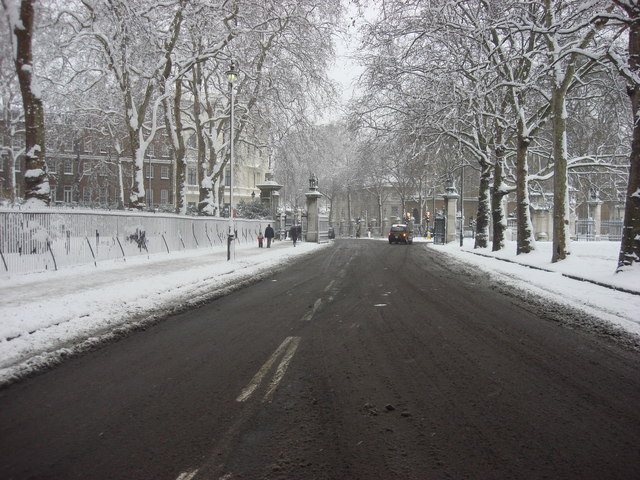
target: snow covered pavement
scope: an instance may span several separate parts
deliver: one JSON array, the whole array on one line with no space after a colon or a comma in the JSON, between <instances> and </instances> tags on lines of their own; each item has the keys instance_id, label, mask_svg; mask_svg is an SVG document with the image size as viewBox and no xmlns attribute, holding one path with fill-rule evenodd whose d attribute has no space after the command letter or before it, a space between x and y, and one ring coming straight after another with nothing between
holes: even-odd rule
<instances>
[{"instance_id":1,"label":"snow covered pavement","mask_svg":"<svg viewBox=\"0 0 640 480\"><path fill-rule=\"evenodd\" d=\"M473 239L466 239L463 248L456 242L441 246L434 245L430 247L454 256L459 260L477 266L505 284L583 311L603 321L614 325L636 335L640 335L640 266L635 266L633 270L617 274L615 272L620 245L619 242L572 242L571 247L572 254L564 261L551 263L551 242L537 242L535 252L524 255L516 255L516 242L509 242L504 250L495 253L488 249L473 249Z\"/></svg>"},{"instance_id":2,"label":"snow covered pavement","mask_svg":"<svg viewBox=\"0 0 640 480\"><path fill-rule=\"evenodd\" d=\"M291 242L274 242L271 248L257 248L254 244L238 246L236 260L230 263L226 259L226 249L189 251L129 258L126 262L102 262L96 267L92 264L79 267L0 279L0 384L19 378L67 356L143 326L168 313L177 312L269 276L276 269L281 268L297 257L330 246L325 244L300 243L294 248Z\"/></svg>"}]
</instances>

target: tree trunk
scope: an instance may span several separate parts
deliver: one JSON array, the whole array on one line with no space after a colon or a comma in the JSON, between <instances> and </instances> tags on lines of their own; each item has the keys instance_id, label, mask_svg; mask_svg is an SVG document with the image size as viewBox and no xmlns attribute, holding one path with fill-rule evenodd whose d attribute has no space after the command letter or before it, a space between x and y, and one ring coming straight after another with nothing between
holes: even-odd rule
<instances>
[{"instance_id":1,"label":"tree trunk","mask_svg":"<svg viewBox=\"0 0 640 480\"><path fill-rule=\"evenodd\" d=\"M640 86L636 83L628 87L628 91L632 107L633 119L633 132L630 159L630 166L629 177L626 195L626 203L622 236L617 273L631 268L634 263L640 262ZM628 63L631 71L637 75L640 71L640 8L637 4L626 9L631 20L629 28L629 54Z\"/></svg>"},{"instance_id":2,"label":"tree trunk","mask_svg":"<svg viewBox=\"0 0 640 480\"><path fill-rule=\"evenodd\" d=\"M535 250L535 242L533 236L533 231L530 213L530 206L528 186L528 168L527 155L530 139L522 134L524 126L518 125L517 154L516 191L516 197L517 203L516 207L517 221L517 254L525 254Z\"/></svg>"},{"instance_id":3,"label":"tree trunk","mask_svg":"<svg viewBox=\"0 0 640 480\"><path fill-rule=\"evenodd\" d=\"M507 223L504 209L503 200L507 193L505 189L504 178L504 163L505 149L503 145L496 147L496 159L494 167L494 181L492 191L491 203L493 226L493 234L492 251L498 251L504 249L505 245L505 232L507 227Z\"/></svg>"},{"instance_id":4,"label":"tree trunk","mask_svg":"<svg viewBox=\"0 0 640 480\"><path fill-rule=\"evenodd\" d=\"M117 157L116 162L117 162L118 178L118 197L117 208L120 210L124 210L125 201L124 188L124 181L123 174L122 161L120 151L116 152Z\"/></svg>"},{"instance_id":5,"label":"tree trunk","mask_svg":"<svg viewBox=\"0 0 640 480\"><path fill-rule=\"evenodd\" d=\"M202 103L200 94L202 90L202 67L198 63L193 70L193 76L192 91L194 100L193 109L193 118L196 135L197 149L197 163L199 186L199 195L198 210L200 215L204 215L211 216L216 214L214 206L216 202L214 196L212 178L210 171L211 166L207 159L207 146L205 140L205 135L204 126L202 123Z\"/></svg>"},{"instance_id":6,"label":"tree trunk","mask_svg":"<svg viewBox=\"0 0 640 480\"><path fill-rule=\"evenodd\" d=\"M554 191L553 224L553 247L552 262L563 260L569 255L569 244L570 238L569 223L568 178L566 138L566 105L565 94L557 85L553 90L552 98L553 120L553 143L554 165Z\"/></svg>"},{"instance_id":7,"label":"tree trunk","mask_svg":"<svg viewBox=\"0 0 640 480\"><path fill-rule=\"evenodd\" d=\"M378 220L378 226L380 229L380 236L384 236L383 229L383 221L382 216L383 208L382 195L379 193L377 193L376 198L377 198Z\"/></svg>"},{"instance_id":8,"label":"tree trunk","mask_svg":"<svg viewBox=\"0 0 640 480\"><path fill-rule=\"evenodd\" d=\"M186 148L183 135L183 127L181 110L182 94L182 80L178 79L175 83L175 87L173 99L173 106L168 99L165 103L165 110L166 126L170 138L175 160L174 181L174 199L175 213L185 215L186 213L186 194L185 190L186 178Z\"/></svg>"},{"instance_id":9,"label":"tree trunk","mask_svg":"<svg viewBox=\"0 0 640 480\"><path fill-rule=\"evenodd\" d=\"M72 194L72 200L75 205L79 205L81 200L80 186L83 174L83 168L82 161L80 155L80 140L76 139L74 143L75 147L76 155L76 169L74 179L73 189Z\"/></svg>"},{"instance_id":10,"label":"tree trunk","mask_svg":"<svg viewBox=\"0 0 640 480\"><path fill-rule=\"evenodd\" d=\"M12 205L15 205L17 198L18 188L16 178L16 166L17 158L14 154L13 148L12 150L11 148L9 161L10 175L10 186L11 190L10 195Z\"/></svg>"},{"instance_id":11,"label":"tree trunk","mask_svg":"<svg viewBox=\"0 0 640 480\"><path fill-rule=\"evenodd\" d=\"M145 205L145 199L144 176L143 172L144 166L144 151L141 147L140 134L141 125L142 120L139 117L141 113L137 111L131 93L131 87L126 85L123 92L125 99L125 116L130 144L129 149L131 153L132 165L132 187L129 200L129 207L138 210L142 210Z\"/></svg>"},{"instance_id":12,"label":"tree trunk","mask_svg":"<svg viewBox=\"0 0 640 480\"><path fill-rule=\"evenodd\" d=\"M353 233L352 217L351 206L351 191L349 186L347 186L347 211L348 219L347 217L348 225L348 234L350 237Z\"/></svg>"},{"instance_id":13,"label":"tree trunk","mask_svg":"<svg viewBox=\"0 0 640 480\"><path fill-rule=\"evenodd\" d=\"M491 209L490 200L490 183L492 170L492 166L487 162L481 162L481 171L479 191L478 206L476 218L476 231L474 248L487 248L489 239L489 218Z\"/></svg>"},{"instance_id":14,"label":"tree trunk","mask_svg":"<svg viewBox=\"0 0 640 480\"><path fill-rule=\"evenodd\" d=\"M25 197L26 203L37 205L50 205L50 189L45 158L45 129L43 104L33 80L33 59L32 44L35 0L23 0L20 4L19 19L14 19L22 25L16 24L12 25L15 38L15 66L21 91L25 116L25 168L24 175Z\"/></svg>"}]
</instances>

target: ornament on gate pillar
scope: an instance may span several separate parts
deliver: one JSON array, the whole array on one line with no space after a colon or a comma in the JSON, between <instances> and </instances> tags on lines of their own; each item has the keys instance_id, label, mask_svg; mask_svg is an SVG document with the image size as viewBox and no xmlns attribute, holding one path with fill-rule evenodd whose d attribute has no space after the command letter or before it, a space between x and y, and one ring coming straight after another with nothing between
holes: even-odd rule
<instances>
[{"instance_id":1,"label":"ornament on gate pillar","mask_svg":"<svg viewBox=\"0 0 640 480\"><path fill-rule=\"evenodd\" d=\"M317 176L313 173L312 173L309 179L309 190L312 191L316 191L318 188L318 181Z\"/></svg>"},{"instance_id":2,"label":"ornament on gate pillar","mask_svg":"<svg viewBox=\"0 0 640 480\"><path fill-rule=\"evenodd\" d=\"M318 180L315 174L311 174L309 181L309 192L305 193L307 210L307 223L308 227L307 234L307 241L312 242L319 242L319 204L318 200L322 195L318 190Z\"/></svg>"}]
</instances>

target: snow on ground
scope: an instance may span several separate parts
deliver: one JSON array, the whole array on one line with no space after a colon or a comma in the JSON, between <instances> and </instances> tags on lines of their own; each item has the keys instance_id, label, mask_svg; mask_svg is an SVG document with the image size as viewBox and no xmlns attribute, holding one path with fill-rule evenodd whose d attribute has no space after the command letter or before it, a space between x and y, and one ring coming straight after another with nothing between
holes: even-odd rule
<instances>
[{"instance_id":1,"label":"snow on ground","mask_svg":"<svg viewBox=\"0 0 640 480\"><path fill-rule=\"evenodd\" d=\"M57 271L0 278L0 384L8 382L98 344L154 321L168 313L180 311L253 282L268 278L273 272L300 257L325 248L331 248L331 244L313 244L301 242L294 248L290 242L275 242L271 249L259 249L252 245L238 246L236 261L226 262L226 249L191 251L129 258L126 262L107 262ZM640 334L640 296L565 277L564 273L640 293L640 269L614 275L619 244L614 242L577 242L572 244L572 256L566 261L551 265L550 243L538 243L536 253L516 256L514 243L498 254L486 249L474 250L471 239L466 239L464 247L455 242L444 246L430 244L426 246L481 269L499 281L586 312L635 334ZM533 269L519 264L526 264L552 271ZM416 239L416 243L424 243L425 239Z\"/></svg>"},{"instance_id":2,"label":"snow on ground","mask_svg":"<svg viewBox=\"0 0 640 480\"><path fill-rule=\"evenodd\" d=\"M443 246L430 244L430 248L455 256L459 260L482 269L495 278L514 287L528 292L583 311L601 320L612 324L636 335L640 335L640 265L627 272L615 273L620 246L620 242L571 242L571 255L564 261L551 264L552 250L552 242L537 242L535 252L516 256L516 242L507 242L506 248L499 252L493 252L489 249L473 249L473 239L466 239L462 248L457 241ZM606 285L612 288L606 288L600 285Z\"/></svg>"},{"instance_id":3,"label":"snow on ground","mask_svg":"<svg viewBox=\"0 0 640 480\"><path fill-rule=\"evenodd\" d=\"M273 272L299 257L329 246L301 242L294 248L291 242L274 242L271 248L259 249L252 244L238 246L236 260L228 263L226 250L223 246L215 250L199 250L128 258L126 262L106 262L79 267L0 279L0 384L12 381L50 364L55 363L76 352L81 351L154 321L170 312L177 312L261 279L269 277Z\"/></svg>"}]
</instances>

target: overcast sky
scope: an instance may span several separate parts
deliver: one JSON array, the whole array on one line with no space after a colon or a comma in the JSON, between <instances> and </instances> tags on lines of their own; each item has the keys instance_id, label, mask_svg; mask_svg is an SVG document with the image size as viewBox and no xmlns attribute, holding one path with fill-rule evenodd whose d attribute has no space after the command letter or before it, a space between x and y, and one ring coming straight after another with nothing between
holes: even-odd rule
<instances>
[{"instance_id":1,"label":"overcast sky","mask_svg":"<svg viewBox=\"0 0 640 480\"><path fill-rule=\"evenodd\" d=\"M363 8L361 13L348 0L344 0L348 12L345 20L346 28L346 33L335 36L336 46L336 58L335 65L330 69L329 76L338 83L342 90L341 99L342 106L345 106L354 94L357 80L364 70L352 57L357 54L360 45L359 30L364 20L374 20L376 8L371 6ZM340 117L340 112L333 112L328 116L330 120L334 120Z\"/></svg>"}]
</instances>

